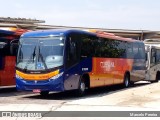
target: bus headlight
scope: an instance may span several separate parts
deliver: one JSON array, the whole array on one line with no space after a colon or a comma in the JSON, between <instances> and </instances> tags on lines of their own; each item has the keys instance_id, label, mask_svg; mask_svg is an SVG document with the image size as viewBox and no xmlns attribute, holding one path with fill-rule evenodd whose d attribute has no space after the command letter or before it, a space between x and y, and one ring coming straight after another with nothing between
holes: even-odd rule
<instances>
[{"instance_id":1,"label":"bus headlight","mask_svg":"<svg viewBox=\"0 0 160 120\"><path fill-rule=\"evenodd\" d=\"M62 73L58 74L57 75L50 78L50 80L54 80L57 79L63 75L63 71Z\"/></svg>"},{"instance_id":2,"label":"bus headlight","mask_svg":"<svg viewBox=\"0 0 160 120\"><path fill-rule=\"evenodd\" d=\"M24 79L23 78L16 74L16 78L20 79Z\"/></svg>"}]
</instances>

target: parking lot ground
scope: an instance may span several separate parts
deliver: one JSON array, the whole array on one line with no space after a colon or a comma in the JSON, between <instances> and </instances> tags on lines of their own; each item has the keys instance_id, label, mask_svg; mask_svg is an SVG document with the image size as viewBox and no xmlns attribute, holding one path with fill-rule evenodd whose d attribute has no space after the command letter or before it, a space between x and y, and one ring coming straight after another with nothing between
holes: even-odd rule
<instances>
[{"instance_id":1,"label":"parking lot ground","mask_svg":"<svg viewBox=\"0 0 160 120\"><path fill-rule=\"evenodd\" d=\"M135 86L128 88L123 88L119 86L104 87L91 89L87 92L85 96L81 97L79 97L75 96L74 91L70 92L54 93L50 93L47 97L43 97L38 94L36 94L31 92L27 92L15 91L17 90L13 88L7 89L1 89L0 94L0 111L46 111L46 112L45 116L51 111L160 111L160 106L159 108L160 102L160 82L156 83L142 82L140 82L135 84ZM42 117L43 118L35 118L38 119L51 119L46 117ZM69 119L67 118L62 118L65 119ZM111 118L114 119L118 119L116 118ZM22 118L18 118L18 120L20 119ZM55 118L53 119L57 119L59 118ZM99 119L103 119L105 118L101 118ZM86 118L89 119L91 118ZM131 118L134 119L136 118ZM153 118L156 119L158 118Z\"/></svg>"}]
</instances>

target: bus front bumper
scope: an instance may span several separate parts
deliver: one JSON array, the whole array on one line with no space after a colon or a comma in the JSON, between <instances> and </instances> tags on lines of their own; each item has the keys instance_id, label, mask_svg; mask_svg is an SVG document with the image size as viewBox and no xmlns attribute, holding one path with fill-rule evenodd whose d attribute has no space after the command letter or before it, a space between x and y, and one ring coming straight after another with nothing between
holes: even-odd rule
<instances>
[{"instance_id":1,"label":"bus front bumper","mask_svg":"<svg viewBox=\"0 0 160 120\"><path fill-rule=\"evenodd\" d=\"M36 80L27 80L16 78L16 86L17 90L26 91L40 90L41 91L64 91L64 88L63 79L61 76L60 78L53 80L52 79L46 80L34 81Z\"/></svg>"}]
</instances>

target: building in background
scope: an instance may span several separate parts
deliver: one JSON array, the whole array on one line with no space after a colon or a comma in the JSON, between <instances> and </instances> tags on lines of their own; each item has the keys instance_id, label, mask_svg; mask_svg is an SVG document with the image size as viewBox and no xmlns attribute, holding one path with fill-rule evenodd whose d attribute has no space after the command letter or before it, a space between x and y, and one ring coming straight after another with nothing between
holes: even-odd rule
<instances>
[{"instance_id":1,"label":"building in background","mask_svg":"<svg viewBox=\"0 0 160 120\"><path fill-rule=\"evenodd\" d=\"M114 33L115 35L132 38L140 40L151 39L160 39L160 31L139 30L134 30L114 29L96 28L80 27L62 26L50 25L46 25L44 20L29 19L23 18L13 18L7 17L9 18L1 17L0 18L0 86L8 86L15 85L15 66L16 54L16 50L18 46L18 41L20 36L24 33L28 31L37 30L56 29L76 29L87 30L91 29L94 30L103 31L111 33Z\"/></svg>"}]
</instances>

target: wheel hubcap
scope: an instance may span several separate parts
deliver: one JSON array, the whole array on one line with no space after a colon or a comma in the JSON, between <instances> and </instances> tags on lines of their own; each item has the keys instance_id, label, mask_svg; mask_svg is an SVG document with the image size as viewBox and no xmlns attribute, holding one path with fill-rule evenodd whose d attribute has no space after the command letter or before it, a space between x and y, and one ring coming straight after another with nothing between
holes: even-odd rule
<instances>
[{"instance_id":1,"label":"wheel hubcap","mask_svg":"<svg viewBox=\"0 0 160 120\"><path fill-rule=\"evenodd\" d=\"M83 81L80 86L81 91L85 91L85 83Z\"/></svg>"},{"instance_id":2,"label":"wheel hubcap","mask_svg":"<svg viewBox=\"0 0 160 120\"><path fill-rule=\"evenodd\" d=\"M126 78L125 83L126 88L127 87L129 83L128 78Z\"/></svg>"}]
</instances>

